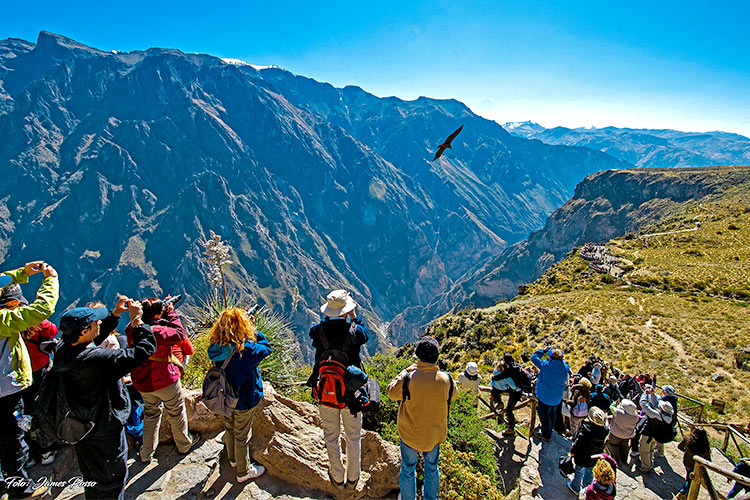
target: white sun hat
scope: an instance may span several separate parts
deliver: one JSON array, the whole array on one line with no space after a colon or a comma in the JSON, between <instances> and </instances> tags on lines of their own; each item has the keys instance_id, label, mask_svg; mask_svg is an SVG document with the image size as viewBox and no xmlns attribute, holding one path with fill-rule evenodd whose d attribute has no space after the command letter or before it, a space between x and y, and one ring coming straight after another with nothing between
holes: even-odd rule
<instances>
[{"instance_id":1,"label":"white sun hat","mask_svg":"<svg viewBox=\"0 0 750 500\"><path fill-rule=\"evenodd\" d=\"M344 315L353 310L357 305L349 292L342 289L332 291L328 294L326 303L322 305L320 309L323 314L328 317L336 317Z\"/></svg>"}]
</instances>

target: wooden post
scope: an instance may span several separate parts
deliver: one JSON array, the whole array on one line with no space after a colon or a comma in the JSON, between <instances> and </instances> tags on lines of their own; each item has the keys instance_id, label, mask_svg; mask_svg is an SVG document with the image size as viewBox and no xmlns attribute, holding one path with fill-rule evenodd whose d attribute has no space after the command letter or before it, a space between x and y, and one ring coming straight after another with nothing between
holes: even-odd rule
<instances>
[{"instance_id":1,"label":"wooden post","mask_svg":"<svg viewBox=\"0 0 750 500\"><path fill-rule=\"evenodd\" d=\"M697 500L701 484L702 479L701 470L702 467L700 463L695 462L690 488L687 496L687 500Z\"/></svg>"},{"instance_id":2,"label":"wooden post","mask_svg":"<svg viewBox=\"0 0 750 500\"><path fill-rule=\"evenodd\" d=\"M731 432L728 426L725 429L725 434L722 446L722 451L725 455L726 454L729 442L729 437Z\"/></svg>"},{"instance_id":3,"label":"wooden post","mask_svg":"<svg viewBox=\"0 0 750 500\"><path fill-rule=\"evenodd\" d=\"M530 418L529 433L529 439L531 439L535 427L536 421L536 416L537 402L536 398L532 398L530 408L531 414Z\"/></svg>"}]
</instances>

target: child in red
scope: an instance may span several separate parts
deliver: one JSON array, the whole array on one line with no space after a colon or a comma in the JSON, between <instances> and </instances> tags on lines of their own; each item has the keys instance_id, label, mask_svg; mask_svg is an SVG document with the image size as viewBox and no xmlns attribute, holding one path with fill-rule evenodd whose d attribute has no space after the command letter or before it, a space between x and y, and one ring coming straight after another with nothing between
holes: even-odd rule
<instances>
[{"instance_id":1,"label":"child in red","mask_svg":"<svg viewBox=\"0 0 750 500\"><path fill-rule=\"evenodd\" d=\"M600 454L596 464L593 469L594 482L585 489L585 500L614 500L616 494L615 479L615 472L617 469L617 463L613 458L606 454Z\"/></svg>"}]
</instances>

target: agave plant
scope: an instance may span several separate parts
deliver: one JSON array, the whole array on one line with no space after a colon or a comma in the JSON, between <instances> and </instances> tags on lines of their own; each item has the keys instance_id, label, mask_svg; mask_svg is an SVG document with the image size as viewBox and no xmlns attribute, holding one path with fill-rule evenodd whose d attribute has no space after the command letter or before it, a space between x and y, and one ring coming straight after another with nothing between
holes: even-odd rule
<instances>
[{"instance_id":1,"label":"agave plant","mask_svg":"<svg viewBox=\"0 0 750 500\"><path fill-rule=\"evenodd\" d=\"M207 371L212 365L207 353L210 329L217 320L224 309L234 307L245 308L249 306L250 300L230 293L225 298L215 290L205 299L198 299L198 304L190 308L185 315L191 331L190 336L195 352L188 365L182 382L188 387L195 388L200 387ZM294 375L293 367L299 356L299 348L291 332L289 322L279 314L264 306L255 315L256 329L264 334L273 348L272 354L265 359L259 366L263 380L275 384L287 384L291 382Z\"/></svg>"},{"instance_id":2,"label":"agave plant","mask_svg":"<svg viewBox=\"0 0 750 500\"><path fill-rule=\"evenodd\" d=\"M217 288L221 286L223 297L224 307L227 307L227 295L226 282L224 272L224 266L232 263L231 257L231 247L222 240L221 236L210 230L210 238L200 243L204 249L204 254L209 267L207 278L211 285Z\"/></svg>"}]
</instances>

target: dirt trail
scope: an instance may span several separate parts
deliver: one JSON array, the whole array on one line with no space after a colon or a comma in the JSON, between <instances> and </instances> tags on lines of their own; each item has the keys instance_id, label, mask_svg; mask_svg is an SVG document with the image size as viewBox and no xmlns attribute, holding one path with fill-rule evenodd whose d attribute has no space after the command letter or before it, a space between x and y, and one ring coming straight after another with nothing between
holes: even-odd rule
<instances>
[{"instance_id":1,"label":"dirt trail","mask_svg":"<svg viewBox=\"0 0 750 500\"><path fill-rule=\"evenodd\" d=\"M666 341L670 346L674 348L680 358L686 358L687 354L682 343L673 337L667 334L662 331L655 325L653 320L654 318L652 315L647 322L642 326L652 332L656 333Z\"/></svg>"}]
</instances>

